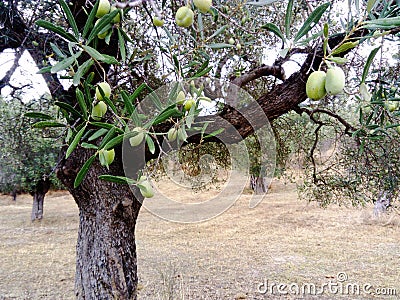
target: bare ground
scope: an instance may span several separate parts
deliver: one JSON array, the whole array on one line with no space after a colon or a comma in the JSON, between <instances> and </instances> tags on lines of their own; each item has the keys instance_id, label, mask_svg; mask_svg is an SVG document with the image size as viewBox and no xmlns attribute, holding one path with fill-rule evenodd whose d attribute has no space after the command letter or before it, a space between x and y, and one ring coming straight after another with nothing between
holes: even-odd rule
<instances>
[{"instance_id":1,"label":"bare ground","mask_svg":"<svg viewBox=\"0 0 400 300\"><path fill-rule=\"evenodd\" d=\"M275 181L270 192L262 203L254 209L247 208L250 195L244 195L224 214L209 221L196 224L178 224L164 221L142 209L137 226L137 241L140 299L342 299L400 299L400 225L399 216L389 219L385 216L378 220L372 217L371 208L347 208L332 206L326 209L297 200L297 195L293 186L287 186ZM64 192L52 192L45 198L45 217L41 222L32 224L30 220L31 200L29 195L20 196L14 204L8 196L0 196L0 299L74 299L73 293L75 249L78 224L78 210L70 195ZM323 284L336 283L344 274L348 277L341 285L344 289L342 293L330 293L327 286L323 295L292 295L292 291L305 285L320 291ZM361 290L360 295L345 295L349 283L358 286L371 285L369 292L385 293L393 295L366 294ZM271 291L273 284L289 284L292 289L281 287L288 295L279 295L276 285ZM194 199L199 195L191 194Z\"/></svg>"}]
</instances>

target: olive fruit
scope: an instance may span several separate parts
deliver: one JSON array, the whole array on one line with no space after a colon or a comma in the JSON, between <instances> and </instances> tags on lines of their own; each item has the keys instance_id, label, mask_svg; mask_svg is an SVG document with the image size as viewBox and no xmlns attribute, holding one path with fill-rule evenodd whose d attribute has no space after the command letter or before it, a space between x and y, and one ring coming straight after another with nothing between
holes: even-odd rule
<instances>
[{"instance_id":1,"label":"olive fruit","mask_svg":"<svg viewBox=\"0 0 400 300\"><path fill-rule=\"evenodd\" d=\"M118 7L112 6L110 12L112 12L116 10L118 10L118 12L114 18L112 19L112 23L120 23L121 19L122 10L117 8Z\"/></svg>"},{"instance_id":2,"label":"olive fruit","mask_svg":"<svg viewBox=\"0 0 400 300\"><path fill-rule=\"evenodd\" d=\"M110 11L111 6L109 1L107 0L100 0L99 3L98 8L96 13L96 17L100 18L109 13Z\"/></svg>"},{"instance_id":3,"label":"olive fruit","mask_svg":"<svg viewBox=\"0 0 400 300\"><path fill-rule=\"evenodd\" d=\"M178 138L183 141L187 141L186 140L188 136L186 130L184 128L180 127L179 129L178 127L177 134Z\"/></svg>"},{"instance_id":4,"label":"olive fruit","mask_svg":"<svg viewBox=\"0 0 400 300\"><path fill-rule=\"evenodd\" d=\"M332 95L336 95L342 92L344 88L345 84L345 75L343 71L340 67L334 67L328 69L326 74L325 85L325 89L328 94Z\"/></svg>"},{"instance_id":5,"label":"olive fruit","mask_svg":"<svg viewBox=\"0 0 400 300\"><path fill-rule=\"evenodd\" d=\"M186 97L184 92L182 91L180 91L177 96L176 99L176 103L180 105L182 105L185 101Z\"/></svg>"},{"instance_id":6,"label":"olive fruit","mask_svg":"<svg viewBox=\"0 0 400 300\"><path fill-rule=\"evenodd\" d=\"M229 44L232 45L236 42L235 41L234 38L231 37L228 41Z\"/></svg>"},{"instance_id":7,"label":"olive fruit","mask_svg":"<svg viewBox=\"0 0 400 300\"><path fill-rule=\"evenodd\" d=\"M309 98L313 100L319 100L325 96L326 94L325 85L326 73L322 71L313 71L308 78L306 85L306 93L308 97Z\"/></svg>"},{"instance_id":8,"label":"olive fruit","mask_svg":"<svg viewBox=\"0 0 400 300\"><path fill-rule=\"evenodd\" d=\"M133 132L137 132L137 134L129 139L129 142L132 147L138 146L138 145L142 143L143 140L145 135L142 128L138 127L137 127L133 129Z\"/></svg>"},{"instance_id":9,"label":"olive fruit","mask_svg":"<svg viewBox=\"0 0 400 300\"><path fill-rule=\"evenodd\" d=\"M161 19L156 16L154 16L152 21L155 26L158 27L162 27L164 25L165 21Z\"/></svg>"},{"instance_id":10,"label":"olive fruit","mask_svg":"<svg viewBox=\"0 0 400 300\"><path fill-rule=\"evenodd\" d=\"M114 161L115 155L115 151L114 149L108 150L101 149L99 152L99 156L100 164L103 166L108 166Z\"/></svg>"},{"instance_id":11,"label":"olive fruit","mask_svg":"<svg viewBox=\"0 0 400 300\"><path fill-rule=\"evenodd\" d=\"M182 6L184 7L180 7L177 11L175 17L176 24L181 27L188 27L192 25L194 21L194 14L192 10L188 7L186 6Z\"/></svg>"},{"instance_id":12,"label":"olive fruit","mask_svg":"<svg viewBox=\"0 0 400 300\"><path fill-rule=\"evenodd\" d=\"M212 0L193 0L193 2L195 6L199 11L203 13L207 13L210 9L212 4Z\"/></svg>"},{"instance_id":13,"label":"olive fruit","mask_svg":"<svg viewBox=\"0 0 400 300\"><path fill-rule=\"evenodd\" d=\"M194 104L195 106L195 102L196 103L194 99L191 98L189 99L185 102L184 107L186 111L189 111Z\"/></svg>"},{"instance_id":14,"label":"olive fruit","mask_svg":"<svg viewBox=\"0 0 400 300\"><path fill-rule=\"evenodd\" d=\"M138 185L140 192L145 198L152 198L154 195L154 191L150 183L145 176L141 176L139 180Z\"/></svg>"},{"instance_id":15,"label":"olive fruit","mask_svg":"<svg viewBox=\"0 0 400 300\"><path fill-rule=\"evenodd\" d=\"M176 128L175 127L171 127L173 128L170 128L167 134L167 137L170 142L174 141L177 137L177 133L178 133Z\"/></svg>"},{"instance_id":16,"label":"olive fruit","mask_svg":"<svg viewBox=\"0 0 400 300\"><path fill-rule=\"evenodd\" d=\"M399 103L396 101L386 101L385 103L385 107L391 112L393 112L398 109Z\"/></svg>"},{"instance_id":17,"label":"olive fruit","mask_svg":"<svg viewBox=\"0 0 400 300\"><path fill-rule=\"evenodd\" d=\"M91 115L94 120L98 121L106 114L107 110L107 106L105 102L101 101L100 101L92 108L92 112Z\"/></svg>"},{"instance_id":18,"label":"olive fruit","mask_svg":"<svg viewBox=\"0 0 400 300\"><path fill-rule=\"evenodd\" d=\"M104 30L104 29L98 33L97 36L100 39L105 39L109 32L109 30ZM95 26L99 23L100 19L99 19L95 22Z\"/></svg>"},{"instance_id":19,"label":"olive fruit","mask_svg":"<svg viewBox=\"0 0 400 300\"><path fill-rule=\"evenodd\" d=\"M103 100L103 97L100 92L99 87L101 88L103 92L105 97L109 98L111 94L111 89L110 85L106 82L101 82L100 84L99 82L96 88L96 96L98 100Z\"/></svg>"}]
</instances>

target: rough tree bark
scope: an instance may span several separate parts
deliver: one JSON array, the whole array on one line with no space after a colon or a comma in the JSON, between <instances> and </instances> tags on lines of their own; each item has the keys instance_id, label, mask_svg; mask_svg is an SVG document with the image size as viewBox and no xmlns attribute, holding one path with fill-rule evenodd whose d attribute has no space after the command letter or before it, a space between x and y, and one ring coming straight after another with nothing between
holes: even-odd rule
<instances>
[{"instance_id":1,"label":"rough tree bark","mask_svg":"<svg viewBox=\"0 0 400 300\"><path fill-rule=\"evenodd\" d=\"M109 171L95 161L81 185L75 189L73 183L77 173L88 158L93 154L92 150L77 148L67 160L63 159L57 170L57 175L73 196L79 208L80 220L77 248L76 281L75 286L77 299L136 299L137 279L135 237L134 231L137 217L141 206L140 199L135 199L129 187L99 180L98 176L104 173L124 176L121 157L121 148L116 153L116 158ZM280 116L297 107L297 105L306 99L305 88L305 83L311 68L319 65L321 61L321 52L319 47L319 51L312 49L300 71L296 73L257 100L267 117L271 120ZM5 25L0 31L0 35L13 36L12 42L5 43L0 48L0 52L6 48L25 48L24 42L29 41L27 26L20 25L21 21L18 12L9 14L5 10L16 10L15 6L5 7L0 5L0 16L8 20L3 20ZM240 113L227 105L219 115L219 119L225 119L239 131L241 136L246 137L255 130ZM59 101L74 102L74 90L65 91L55 76L44 76L52 95ZM76 0L71 7L78 24L81 29L87 17L82 7L89 1L83 0ZM257 72L253 72L235 80L235 84L240 86L276 70L263 67ZM111 42L109 46L99 50L115 57L118 50L117 43ZM37 64L40 65L46 54L27 47ZM46 49L45 45L48 36L39 37L44 33L36 33L35 40L42 46L35 48ZM258 107L250 105L248 109L255 121L260 117ZM218 129L224 124L218 121L210 123L209 130ZM330 40L332 49L340 37ZM208 119L215 121L215 117L204 117L204 121ZM7 85L6 81L1 81L1 85ZM234 137L230 142L235 142ZM98 77L102 75L97 73Z\"/></svg>"},{"instance_id":2,"label":"rough tree bark","mask_svg":"<svg viewBox=\"0 0 400 300\"><path fill-rule=\"evenodd\" d=\"M260 177L253 175L251 175L250 181L250 185L255 194L263 194L267 192L269 188L270 184L270 181L266 180L268 179L264 177Z\"/></svg>"},{"instance_id":3,"label":"rough tree bark","mask_svg":"<svg viewBox=\"0 0 400 300\"><path fill-rule=\"evenodd\" d=\"M31 221L40 220L43 218L43 207L45 195L48 191L50 187L51 183L49 178L48 177L44 177L39 180L36 185L33 191L29 192L33 197L33 204L32 208Z\"/></svg>"},{"instance_id":4,"label":"rough tree bark","mask_svg":"<svg viewBox=\"0 0 400 300\"><path fill-rule=\"evenodd\" d=\"M117 184L100 180L98 176L102 174L124 175L121 157L121 148L117 151L116 159L108 170L95 161L84 180L78 188L72 188L77 173L88 158L93 154L89 149L77 148L67 160L63 159L57 171L57 175L73 196L79 208L79 229L77 247L75 291L78 299L136 299L137 279L137 265L135 239L135 227L138 214L142 203L136 200L129 186Z\"/></svg>"}]
</instances>

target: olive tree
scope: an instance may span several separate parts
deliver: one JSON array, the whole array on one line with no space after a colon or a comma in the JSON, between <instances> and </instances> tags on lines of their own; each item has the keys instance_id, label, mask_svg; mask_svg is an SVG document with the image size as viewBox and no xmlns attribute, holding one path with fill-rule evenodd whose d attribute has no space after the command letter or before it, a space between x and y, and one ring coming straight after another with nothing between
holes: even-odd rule
<instances>
[{"instance_id":1,"label":"olive tree","mask_svg":"<svg viewBox=\"0 0 400 300\"><path fill-rule=\"evenodd\" d=\"M334 89L326 88L322 76L307 84L310 74L340 66L351 72L353 63L345 56L359 49L372 38L398 40L399 22L397 2L349 1L348 14L339 22L335 18L338 2L276 1L213 1L211 8L206 1L171 1L138 1L114 2L112 10L107 0L95 1L78 0L68 3L64 1L39 3L35 8L37 20L34 24L24 17L21 4L11 0L0 5L3 21L1 51L7 48L27 49L39 68L64 119L60 120L54 114L35 124L35 128L64 127L66 140L56 174L73 196L80 210L75 287L77 299L136 299L137 287L136 251L134 228L144 197L154 196L146 174L147 162L183 145L223 141L226 145L238 143L259 130L266 122L275 120L291 111L307 115L316 124L317 132L329 122L334 122L348 135L355 137L355 143L364 139L366 133L329 108L338 98L334 95L325 95L325 89L335 93L342 89L342 79L333 78ZM373 71L371 65L378 48L365 59L364 75L357 76L362 98L370 102L371 87L366 76ZM284 65L294 60L299 64L293 74L286 76ZM240 87L256 98L253 102L243 103ZM204 113L199 101L210 101L215 104L210 112ZM224 99L225 81L238 88L229 92L230 99ZM271 63L265 64L262 57L277 54ZM170 88L163 93L152 92L165 84ZM125 150L133 160L123 160ZM65 77L69 79L69 86L61 84ZM223 81L209 81L212 76ZM312 86L317 92L305 88ZM156 109L147 110L150 104ZM165 137L168 147L164 148Z\"/></svg>"},{"instance_id":2,"label":"olive tree","mask_svg":"<svg viewBox=\"0 0 400 300\"><path fill-rule=\"evenodd\" d=\"M2 124L0 131L1 148L0 159L1 171L0 190L4 193L11 193L15 201L17 192L29 192L33 197L33 201L31 221L43 219L43 205L44 197L52 184L55 188L60 186L54 172L58 155L58 150L60 146L55 140L57 136L55 132L48 131L45 133L38 132L30 128L34 121L24 116L28 112L33 109L40 109L44 111L51 111L48 100L44 97L34 102L23 102L19 96L15 95L13 99L9 101L0 99L0 116Z\"/></svg>"}]
</instances>

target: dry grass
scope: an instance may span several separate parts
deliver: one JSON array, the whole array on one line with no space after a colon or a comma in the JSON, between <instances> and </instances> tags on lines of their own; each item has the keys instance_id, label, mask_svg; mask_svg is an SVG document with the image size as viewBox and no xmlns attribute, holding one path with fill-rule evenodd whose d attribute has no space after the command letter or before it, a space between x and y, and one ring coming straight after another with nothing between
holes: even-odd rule
<instances>
[{"instance_id":1,"label":"dry grass","mask_svg":"<svg viewBox=\"0 0 400 300\"><path fill-rule=\"evenodd\" d=\"M140 288L139 299L250 299L279 298L257 293L258 284L268 279L269 283L311 283L319 285L334 279L337 273L344 272L349 276L348 283L370 284L376 287L395 288L399 296L400 231L399 218L392 218L385 227L386 217L377 221L371 217L372 208L360 209L332 207L321 209L315 205L298 201L293 187L274 182L272 191L261 204L254 209L248 209L249 195L243 195L232 208L217 218L198 224L180 224L163 221L142 209L137 226L137 245ZM53 193L45 199L45 218L41 223L31 224L29 220L31 200L29 196L21 196L15 204L6 197L0 197L0 299L73 299L74 255L78 224L77 209L71 197L64 193ZM342 299L398 299L400 296L374 297L363 294L359 296L347 296ZM325 294L325 299L341 299L336 295ZM303 299L285 296L278 299ZM315 299L324 298L318 295ZM305 295L305 299L313 298Z\"/></svg>"}]
</instances>

